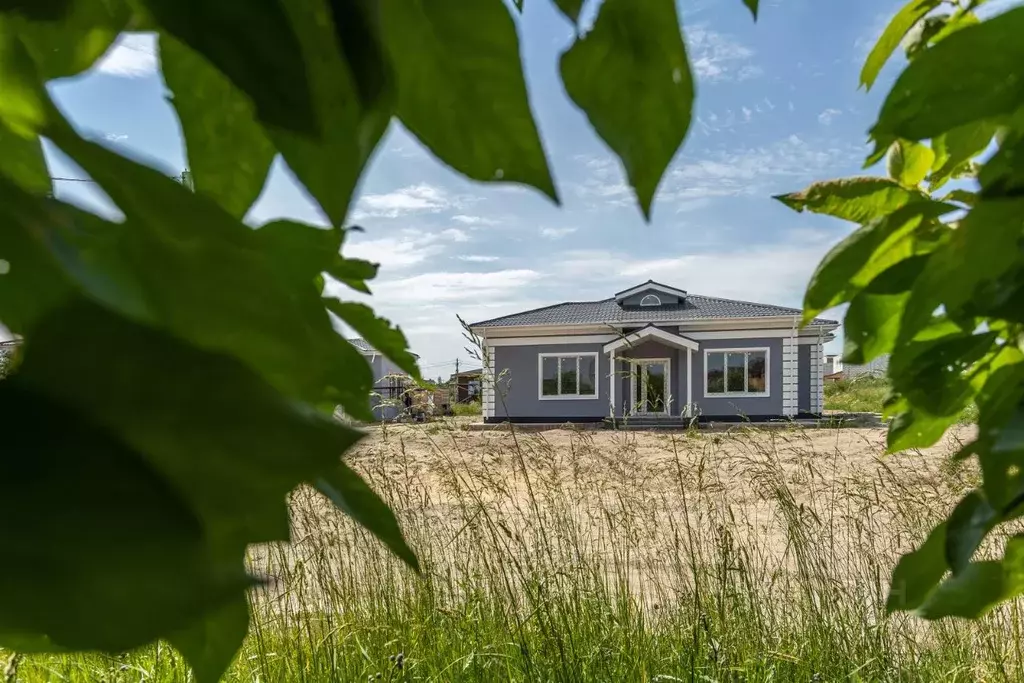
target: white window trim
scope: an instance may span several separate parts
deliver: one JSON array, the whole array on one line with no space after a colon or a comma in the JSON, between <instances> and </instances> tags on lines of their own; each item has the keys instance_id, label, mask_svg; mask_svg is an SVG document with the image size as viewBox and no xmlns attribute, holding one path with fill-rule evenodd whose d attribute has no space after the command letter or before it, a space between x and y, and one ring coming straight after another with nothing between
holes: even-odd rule
<instances>
[{"instance_id":1,"label":"white window trim","mask_svg":"<svg viewBox=\"0 0 1024 683\"><path fill-rule=\"evenodd\" d=\"M703 364L703 385L705 398L765 398L771 396L771 351L769 347L747 347L743 348L716 348L704 349ZM737 392L708 393L708 355L715 353L735 353L758 352L765 352L765 391L755 393ZM745 376L749 371L747 365L748 361L745 358ZM727 375L728 368L727 364L724 370Z\"/></svg>"},{"instance_id":2,"label":"white window trim","mask_svg":"<svg viewBox=\"0 0 1024 683\"><path fill-rule=\"evenodd\" d=\"M554 400L589 400L598 399L600 395L599 377L600 379L599 352L565 352L563 353L538 353L538 398L543 401ZM594 381L594 394L583 395L579 394L562 394L554 396L547 396L543 394L543 362L545 358L560 358L576 357L577 361L577 392L579 385L579 358L590 357L594 359L595 374ZM558 372L559 382L561 377L561 363L559 363Z\"/></svg>"},{"instance_id":3,"label":"white window trim","mask_svg":"<svg viewBox=\"0 0 1024 683\"><path fill-rule=\"evenodd\" d=\"M662 306L661 298L654 294L646 294L641 300L639 305L642 307L647 307ZM653 303L646 303L649 299L653 299Z\"/></svg>"}]
</instances>

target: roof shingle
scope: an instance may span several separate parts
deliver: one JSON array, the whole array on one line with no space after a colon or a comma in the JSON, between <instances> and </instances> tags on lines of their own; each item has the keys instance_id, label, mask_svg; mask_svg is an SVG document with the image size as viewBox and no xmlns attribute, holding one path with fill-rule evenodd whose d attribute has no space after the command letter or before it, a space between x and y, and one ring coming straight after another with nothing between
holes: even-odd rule
<instances>
[{"instance_id":1,"label":"roof shingle","mask_svg":"<svg viewBox=\"0 0 1024 683\"><path fill-rule=\"evenodd\" d=\"M497 327L543 325L568 325L636 323L640 324L696 320L769 317L801 315L801 309L690 294L682 304L653 307L623 307L613 298L587 302L566 302L474 323L470 327ZM837 325L836 321L815 318L811 325Z\"/></svg>"}]
</instances>

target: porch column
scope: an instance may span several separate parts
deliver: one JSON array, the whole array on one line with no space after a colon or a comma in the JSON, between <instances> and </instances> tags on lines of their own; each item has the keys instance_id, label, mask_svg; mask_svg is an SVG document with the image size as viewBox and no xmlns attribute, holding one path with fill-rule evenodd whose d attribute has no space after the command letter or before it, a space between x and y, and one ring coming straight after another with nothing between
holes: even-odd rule
<instances>
[{"instance_id":1,"label":"porch column","mask_svg":"<svg viewBox=\"0 0 1024 683\"><path fill-rule=\"evenodd\" d=\"M616 360L616 353L614 349L609 352L610 374L609 399L610 403L610 416L614 419L616 415L615 409L616 401L616 387L617 383Z\"/></svg>"},{"instance_id":2,"label":"porch column","mask_svg":"<svg viewBox=\"0 0 1024 683\"><path fill-rule=\"evenodd\" d=\"M686 389L686 417L693 417L692 398L692 366L693 350L687 346L687 367L686 380L687 384Z\"/></svg>"}]
</instances>

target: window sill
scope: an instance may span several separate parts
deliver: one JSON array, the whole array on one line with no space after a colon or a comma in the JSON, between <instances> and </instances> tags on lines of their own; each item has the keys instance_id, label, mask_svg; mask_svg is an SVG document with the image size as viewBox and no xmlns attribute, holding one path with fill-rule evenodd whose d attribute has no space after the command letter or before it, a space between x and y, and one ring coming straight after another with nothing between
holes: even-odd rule
<instances>
[{"instance_id":1,"label":"window sill","mask_svg":"<svg viewBox=\"0 0 1024 683\"><path fill-rule=\"evenodd\" d=\"M590 400L600 398L595 394L593 395L569 395L547 396L540 396L539 399L543 401L552 400L556 401L561 400Z\"/></svg>"},{"instance_id":2,"label":"window sill","mask_svg":"<svg viewBox=\"0 0 1024 683\"><path fill-rule=\"evenodd\" d=\"M744 393L705 393L703 398L768 398L772 395L768 392L756 393Z\"/></svg>"}]
</instances>

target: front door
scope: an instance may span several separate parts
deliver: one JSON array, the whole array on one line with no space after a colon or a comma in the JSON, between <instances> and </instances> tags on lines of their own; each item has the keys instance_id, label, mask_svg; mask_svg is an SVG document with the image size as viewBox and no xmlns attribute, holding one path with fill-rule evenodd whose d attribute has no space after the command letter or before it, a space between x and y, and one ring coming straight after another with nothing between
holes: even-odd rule
<instances>
[{"instance_id":1,"label":"front door","mask_svg":"<svg viewBox=\"0 0 1024 683\"><path fill-rule=\"evenodd\" d=\"M668 359L647 359L632 361L631 384L632 409L635 414L646 415L668 415L670 398L669 387L669 373L670 363Z\"/></svg>"}]
</instances>

